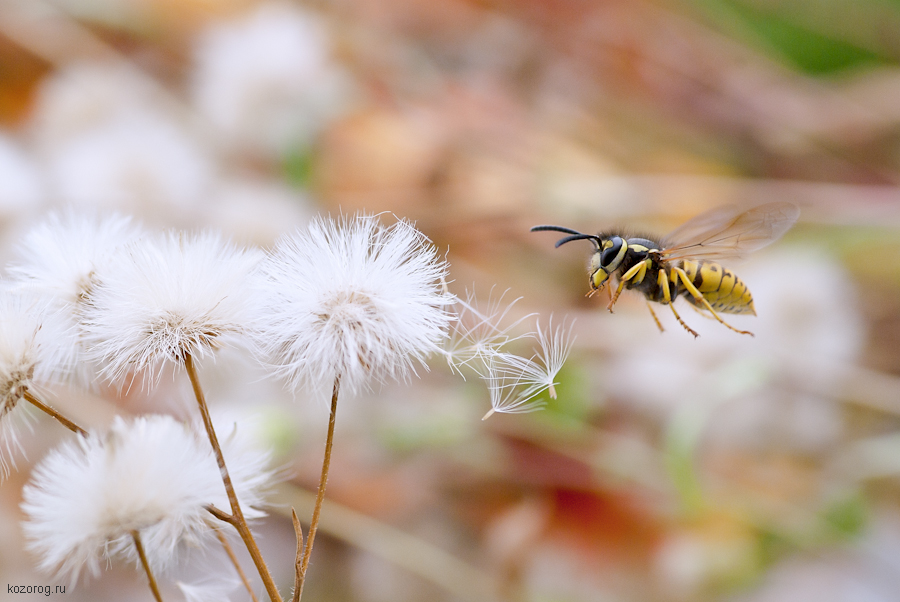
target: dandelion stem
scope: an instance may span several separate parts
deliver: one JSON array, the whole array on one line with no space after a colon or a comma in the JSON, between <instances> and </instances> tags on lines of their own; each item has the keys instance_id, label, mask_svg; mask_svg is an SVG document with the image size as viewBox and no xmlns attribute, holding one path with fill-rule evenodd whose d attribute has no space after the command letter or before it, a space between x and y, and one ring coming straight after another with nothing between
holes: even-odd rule
<instances>
[{"instance_id":1,"label":"dandelion stem","mask_svg":"<svg viewBox=\"0 0 900 602\"><path fill-rule=\"evenodd\" d=\"M218 509L211 505L206 506L206 508L211 514L220 520L229 524L234 525L235 521L234 517L231 515Z\"/></svg>"},{"instance_id":2,"label":"dandelion stem","mask_svg":"<svg viewBox=\"0 0 900 602\"><path fill-rule=\"evenodd\" d=\"M139 532L136 530L132 530L131 534L139 556L142 565L147 575L150 588L157 602L163 602L157 583L146 556L141 540Z\"/></svg>"},{"instance_id":3,"label":"dandelion stem","mask_svg":"<svg viewBox=\"0 0 900 602\"><path fill-rule=\"evenodd\" d=\"M314 508L298 578L298 585L296 589L293 602L299 602L304 584L311 553L317 529L327 481L332 452L334 429L338 397L342 375L338 374L334 381L327 437L322 469Z\"/></svg>"},{"instance_id":4,"label":"dandelion stem","mask_svg":"<svg viewBox=\"0 0 900 602\"><path fill-rule=\"evenodd\" d=\"M304 543L301 524L295 510L292 507L291 512L292 523L295 531L296 541L297 542L295 560L295 580L292 598L292 602L298 602L300 596L301 572Z\"/></svg>"},{"instance_id":5,"label":"dandelion stem","mask_svg":"<svg viewBox=\"0 0 900 602\"><path fill-rule=\"evenodd\" d=\"M216 528L216 535L237 572L253 602L258 602L258 599L255 594L247 577L240 564L238 559L226 537L222 531Z\"/></svg>"},{"instance_id":6,"label":"dandelion stem","mask_svg":"<svg viewBox=\"0 0 900 602\"><path fill-rule=\"evenodd\" d=\"M245 544L265 586L268 594L272 602L282 602L282 598L277 588L244 516L238 501L209 413L193 360L191 354L185 354L185 366L191 381L194 393L197 400L206 430L218 464L231 507L233 520L227 521L235 527Z\"/></svg>"},{"instance_id":7,"label":"dandelion stem","mask_svg":"<svg viewBox=\"0 0 900 602\"><path fill-rule=\"evenodd\" d=\"M36 398L33 394L26 390L24 394L24 399L39 409L55 419L64 426L73 432L84 437L88 435L87 431L76 424L48 405Z\"/></svg>"}]
</instances>

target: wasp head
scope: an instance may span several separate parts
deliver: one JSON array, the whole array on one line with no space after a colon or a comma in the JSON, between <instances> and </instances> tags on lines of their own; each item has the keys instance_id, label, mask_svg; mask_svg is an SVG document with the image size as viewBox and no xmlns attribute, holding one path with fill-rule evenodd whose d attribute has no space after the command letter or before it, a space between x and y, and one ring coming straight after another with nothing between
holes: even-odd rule
<instances>
[{"instance_id":1,"label":"wasp head","mask_svg":"<svg viewBox=\"0 0 900 602\"><path fill-rule=\"evenodd\" d=\"M627 249L627 242L622 237L615 235L605 239L601 235L586 234L567 228L549 225L532 227L531 232L542 231L555 231L564 233L569 235L557 241L555 247L577 240L587 240L593 244L595 249L590 261L590 269L589 282L592 289L598 290L604 286L610 275L619 267L625 256Z\"/></svg>"}]
</instances>

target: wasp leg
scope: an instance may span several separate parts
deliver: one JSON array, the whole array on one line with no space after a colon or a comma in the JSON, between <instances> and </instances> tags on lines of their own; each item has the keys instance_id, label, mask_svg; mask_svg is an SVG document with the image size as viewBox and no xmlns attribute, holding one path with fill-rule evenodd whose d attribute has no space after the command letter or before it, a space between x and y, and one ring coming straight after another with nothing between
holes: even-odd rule
<instances>
[{"instance_id":1,"label":"wasp leg","mask_svg":"<svg viewBox=\"0 0 900 602\"><path fill-rule=\"evenodd\" d=\"M692 304L689 304L689 307L693 309L697 313L705 319L710 320L715 320L715 318L706 311L704 307L698 307Z\"/></svg>"},{"instance_id":2,"label":"wasp leg","mask_svg":"<svg viewBox=\"0 0 900 602\"><path fill-rule=\"evenodd\" d=\"M752 332L739 330L724 321L715 311L699 290L695 287L683 269L677 268L672 268L681 280L688 292L710 312L715 319L728 328L738 333L754 336Z\"/></svg>"},{"instance_id":3,"label":"wasp leg","mask_svg":"<svg viewBox=\"0 0 900 602\"><path fill-rule=\"evenodd\" d=\"M686 330L696 338L700 335L697 332L687 326L673 306L673 300L671 297L669 286L669 281L665 270L660 269L658 275L658 283L663 292L665 302L670 308L677 320L682 326Z\"/></svg>"},{"instance_id":4,"label":"wasp leg","mask_svg":"<svg viewBox=\"0 0 900 602\"><path fill-rule=\"evenodd\" d=\"M609 302L607 308L610 313L614 313L613 311L613 307L622 291L625 285L626 281L623 277L619 282L617 289L614 295L612 291L612 286L609 287Z\"/></svg>"},{"instance_id":5,"label":"wasp leg","mask_svg":"<svg viewBox=\"0 0 900 602\"><path fill-rule=\"evenodd\" d=\"M635 284L642 282L646 274L647 270L652 264L652 260L648 259L635 265L622 275L614 296L612 296L607 308L612 314L612 308L623 290L627 281L634 279Z\"/></svg>"},{"instance_id":6,"label":"wasp leg","mask_svg":"<svg viewBox=\"0 0 900 602\"><path fill-rule=\"evenodd\" d=\"M661 323L652 307L651 303L647 300L647 306L654 320L660 331L660 332L664 332L664 329Z\"/></svg>"}]
</instances>

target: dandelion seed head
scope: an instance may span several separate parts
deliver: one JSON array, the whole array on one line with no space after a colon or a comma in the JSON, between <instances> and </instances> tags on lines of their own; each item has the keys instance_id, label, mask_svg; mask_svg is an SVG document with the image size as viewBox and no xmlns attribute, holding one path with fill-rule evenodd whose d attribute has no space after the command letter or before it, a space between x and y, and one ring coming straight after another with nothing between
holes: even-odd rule
<instances>
[{"instance_id":1,"label":"dandelion seed head","mask_svg":"<svg viewBox=\"0 0 900 602\"><path fill-rule=\"evenodd\" d=\"M228 508L227 500L217 464L208 445L197 433L167 416L146 416L130 421L117 418L105 436L95 434L65 443L48 454L35 469L30 482L23 490L22 508L27 518L23 526L29 550L40 556L40 569L75 582L84 568L92 575L98 574L102 561L117 558L137 563L137 556L130 534L138 529L149 561L155 569L163 570L173 561L179 542L201 543L213 527L206 505ZM268 481L272 476L259 461L266 455L251 455L251 460L234 457L236 492L253 516L259 516L262 512L253 508L261 498L257 491L260 480ZM249 482L240 475L256 473Z\"/></svg>"},{"instance_id":2,"label":"dandelion seed head","mask_svg":"<svg viewBox=\"0 0 900 602\"><path fill-rule=\"evenodd\" d=\"M306 384L317 386L340 375L343 388L354 391L374 381L406 378L427 355L437 351L446 334L450 316L445 309L452 301L440 286L448 268L428 239L405 220L386 227L371 215L359 215L335 220L328 218L314 220L306 231L281 240L270 259L263 264L258 329L260 343L278 373L296 387Z\"/></svg>"},{"instance_id":3,"label":"dandelion seed head","mask_svg":"<svg viewBox=\"0 0 900 602\"><path fill-rule=\"evenodd\" d=\"M33 382L49 383L58 382L71 367L70 345L64 340L72 336L69 326L60 314L59 310L42 298L25 292L0 287L0 404L10 402L24 393Z\"/></svg>"},{"instance_id":4,"label":"dandelion seed head","mask_svg":"<svg viewBox=\"0 0 900 602\"><path fill-rule=\"evenodd\" d=\"M8 269L11 288L39 297L57 310L59 320L69 332L70 336L57 336L54 344L71 359L73 370L69 372L72 380L83 386L91 386L96 369L85 357L85 349L80 333L83 309L95 286L98 271L102 271L106 263L120 247L142 235L143 229L128 218L117 214L102 215L89 212L70 210L52 213L43 221L28 231L16 250L16 254Z\"/></svg>"},{"instance_id":5,"label":"dandelion seed head","mask_svg":"<svg viewBox=\"0 0 900 602\"><path fill-rule=\"evenodd\" d=\"M224 345L238 344L246 331L249 307L247 280L263 255L258 251L240 249L213 232L190 235L174 231L157 237L145 237L124 247L98 276L98 283L84 311L84 334L90 357L102 365L102 375L113 382L121 383L130 372L141 372L152 380L163 362L182 363L187 355L202 357Z\"/></svg>"},{"instance_id":6,"label":"dandelion seed head","mask_svg":"<svg viewBox=\"0 0 900 602\"><path fill-rule=\"evenodd\" d=\"M12 281L22 287L71 305L73 310L89 295L96 281L96 274L117 249L137 238L143 233L141 228L128 217L117 214L104 215L70 210L52 213L43 221L27 232L16 249L16 254L8 269Z\"/></svg>"},{"instance_id":7,"label":"dandelion seed head","mask_svg":"<svg viewBox=\"0 0 900 602\"><path fill-rule=\"evenodd\" d=\"M44 299L31 294L0 287L0 478L8 474L14 455L22 450L18 441L16 425L11 414L28 390L65 379L73 364L72 345L73 333L59 311Z\"/></svg>"}]
</instances>

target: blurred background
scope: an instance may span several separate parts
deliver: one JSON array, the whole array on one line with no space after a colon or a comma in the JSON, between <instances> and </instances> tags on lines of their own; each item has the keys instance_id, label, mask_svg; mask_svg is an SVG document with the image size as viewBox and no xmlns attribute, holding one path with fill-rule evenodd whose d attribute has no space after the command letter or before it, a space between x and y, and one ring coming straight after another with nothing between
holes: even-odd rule
<instances>
[{"instance_id":1,"label":"blurred background","mask_svg":"<svg viewBox=\"0 0 900 602\"><path fill-rule=\"evenodd\" d=\"M388 212L414 221L449 257L454 292L517 302L509 319L529 313L576 319L574 351L559 378L558 395L542 412L479 419L489 407L488 390L476 379L461 380L438 361L416 379L341 402L331 481L305 593L310 600L360 602L447 601L576 602L585 601L879 602L900 600L900 4L897 0L318 0L292 3L245 0L1 0L0 5L0 257L7 259L24 230L52 209L71 205L133 214L153 227L219 228L239 242L267 247L317 213ZM638 295L624 295L611 316L603 298L586 298L588 244L552 248L557 236L527 230L543 222L594 232L614 226L661 235L707 208L774 201L794 201L803 213L787 237L733 268L753 292L758 316L728 318L755 338L736 334L682 305L681 314L702 336L695 340L661 307L662 335ZM202 372L211 404L270 445L287 479L257 531L283 592L289 592L293 551L290 505L306 520L319 469L327 419L326 396L291 396L240 355L226 353ZM18 503L30 466L68 433L37 417L18 470L0 489L0 584L53 585L23 550ZM116 414L191 411L189 384L176 374L150 395L55 391L54 403L87 426L102 427ZM116 566L68 591L67 600L151 600L149 591L133 568ZM200 583L209 599L247 600L231 574L221 555L197 555L168 578ZM183 599L167 584L168 599Z\"/></svg>"}]
</instances>

